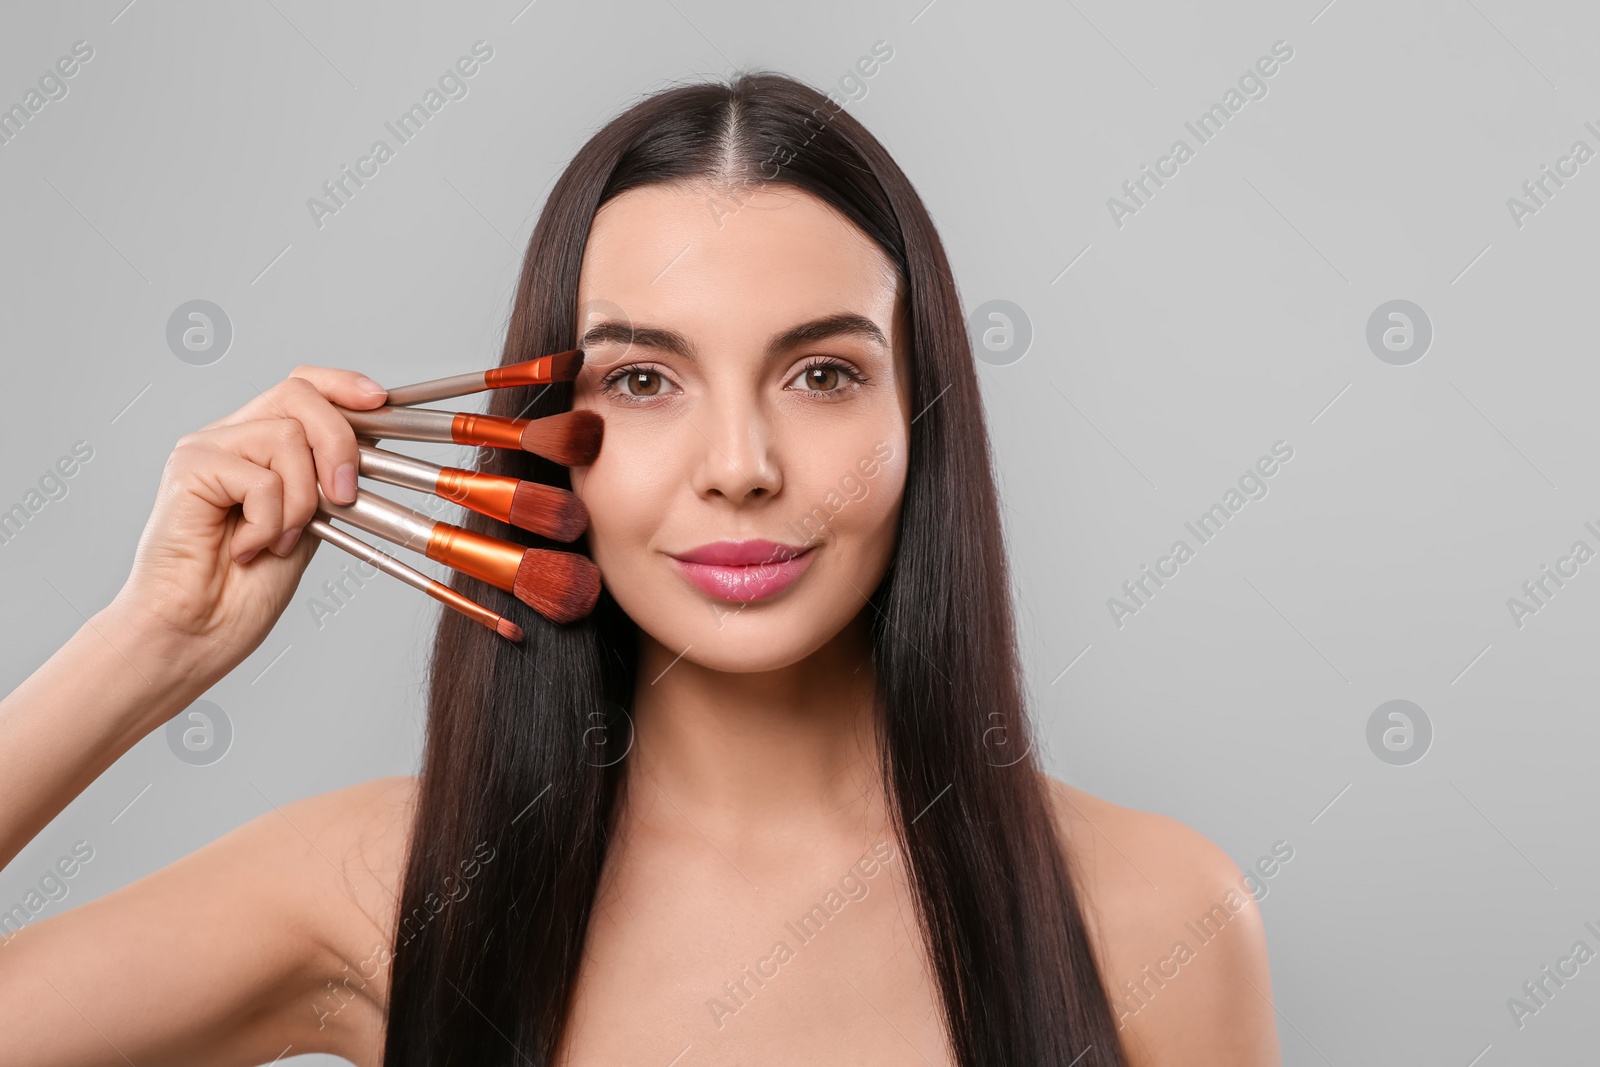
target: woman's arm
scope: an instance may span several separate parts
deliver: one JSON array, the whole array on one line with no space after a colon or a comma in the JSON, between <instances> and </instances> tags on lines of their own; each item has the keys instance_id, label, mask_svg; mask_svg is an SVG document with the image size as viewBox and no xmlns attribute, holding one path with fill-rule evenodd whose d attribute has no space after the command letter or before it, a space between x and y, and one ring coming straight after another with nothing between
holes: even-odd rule
<instances>
[{"instance_id":1,"label":"woman's arm","mask_svg":"<svg viewBox=\"0 0 1600 1067\"><path fill-rule=\"evenodd\" d=\"M346 869L344 854L363 849L374 834L390 844L399 825L391 804L374 818L354 818L356 788L277 809L141 881L60 915L27 925L0 924L0 1064L263 1063L286 1051L340 1050L382 1016L355 1004L330 1021L311 1009L312 993L338 978L353 952L347 932L364 921L363 940L386 927L385 884L374 874ZM383 402L355 372L298 367L294 375L232 414L182 438L169 459L128 580L119 594L0 705L0 862L6 863L135 742L178 713L259 646L290 600L318 542L298 536L315 509L319 485L332 500L352 498L356 455L354 434L331 402L360 408Z\"/></svg>"},{"instance_id":2,"label":"woman's arm","mask_svg":"<svg viewBox=\"0 0 1600 1067\"><path fill-rule=\"evenodd\" d=\"M0 703L0 785L0 869L6 866L64 807L143 736L185 708L208 688L211 680L194 658L201 650L159 628L141 626L116 602L89 619L51 658Z\"/></svg>"}]
</instances>

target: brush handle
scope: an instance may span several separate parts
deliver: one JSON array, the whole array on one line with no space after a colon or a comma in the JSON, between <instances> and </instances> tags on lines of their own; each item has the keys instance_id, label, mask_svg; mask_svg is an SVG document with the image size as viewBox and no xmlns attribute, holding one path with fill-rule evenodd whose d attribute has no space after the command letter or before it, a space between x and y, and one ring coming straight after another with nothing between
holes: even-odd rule
<instances>
[{"instance_id":1,"label":"brush handle","mask_svg":"<svg viewBox=\"0 0 1600 1067\"><path fill-rule=\"evenodd\" d=\"M383 482L431 494L437 493L439 475L445 468L425 461L369 445L359 445L359 474Z\"/></svg>"},{"instance_id":2,"label":"brush handle","mask_svg":"<svg viewBox=\"0 0 1600 1067\"><path fill-rule=\"evenodd\" d=\"M330 524L328 512L320 511L307 527L314 535L374 567L427 594L436 600L499 633L503 617L435 580Z\"/></svg>"},{"instance_id":3,"label":"brush handle","mask_svg":"<svg viewBox=\"0 0 1600 1067\"><path fill-rule=\"evenodd\" d=\"M384 406L373 410L359 411L340 408L340 412L358 435L376 438L445 443L456 443L453 431L456 413Z\"/></svg>"},{"instance_id":4,"label":"brush handle","mask_svg":"<svg viewBox=\"0 0 1600 1067\"><path fill-rule=\"evenodd\" d=\"M387 499L358 488L355 501L349 505L335 504L322 493L319 486L319 509L357 528L376 535L426 556L434 538L435 522L419 513Z\"/></svg>"},{"instance_id":5,"label":"brush handle","mask_svg":"<svg viewBox=\"0 0 1600 1067\"><path fill-rule=\"evenodd\" d=\"M331 514L319 508L317 515L306 528L320 538L413 587L426 592L431 592L431 586L437 583L426 575L330 524Z\"/></svg>"},{"instance_id":6,"label":"brush handle","mask_svg":"<svg viewBox=\"0 0 1600 1067\"><path fill-rule=\"evenodd\" d=\"M387 390L387 403L391 405L412 405L475 393L490 388L482 370L394 388Z\"/></svg>"}]
</instances>

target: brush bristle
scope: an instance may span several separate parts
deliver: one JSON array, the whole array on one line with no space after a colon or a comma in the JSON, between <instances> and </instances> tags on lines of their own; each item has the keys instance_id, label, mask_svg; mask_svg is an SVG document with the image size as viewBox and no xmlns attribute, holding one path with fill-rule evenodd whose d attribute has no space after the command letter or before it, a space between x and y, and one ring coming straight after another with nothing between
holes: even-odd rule
<instances>
[{"instance_id":1,"label":"brush bristle","mask_svg":"<svg viewBox=\"0 0 1600 1067\"><path fill-rule=\"evenodd\" d=\"M509 511L509 520L512 525L561 541L572 541L588 527L588 512L586 506L570 491L536 482L522 481L514 492Z\"/></svg>"},{"instance_id":2,"label":"brush bristle","mask_svg":"<svg viewBox=\"0 0 1600 1067\"><path fill-rule=\"evenodd\" d=\"M496 630L499 635L509 639L514 642L521 643L525 637L522 628L509 620L502 618L496 623Z\"/></svg>"},{"instance_id":3,"label":"brush bristle","mask_svg":"<svg viewBox=\"0 0 1600 1067\"><path fill-rule=\"evenodd\" d=\"M543 456L563 466L583 466L593 462L599 451L603 432L604 420L598 413L584 408L534 420L525 427L520 437L522 449Z\"/></svg>"},{"instance_id":4,"label":"brush bristle","mask_svg":"<svg viewBox=\"0 0 1600 1067\"><path fill-rule=\"evenodd\" d=\"M552 382L570 381L576 379L584 363L584 353L581 349L575 351L557 354L551 357L550 364L550 378Z\"/></svg>"},{"instance_id":5,"label":"brush bristle","mask_svg":"<svg viewBox=\"0 0 1600 1067\"><path fill-rule=\"evenodd\" d=\"M601 586L599 569L590 558L576 553L530 548L525 552L514 582L514 594L520 600L553 621L560 623L572 622L589 614L596 604Z\"/></svg>"}]
</instances>

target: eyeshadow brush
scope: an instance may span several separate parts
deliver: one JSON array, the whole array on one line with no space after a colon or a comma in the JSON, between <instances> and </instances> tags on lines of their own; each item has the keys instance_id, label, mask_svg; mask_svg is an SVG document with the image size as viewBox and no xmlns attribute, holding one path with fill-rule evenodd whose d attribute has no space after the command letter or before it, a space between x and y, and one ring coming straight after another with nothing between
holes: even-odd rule
<instances>
[{"instance_id":1,"label":"eyeshadow brush","mask_svg":"<svg viewBox=\"0 0 1600 1067\"><path fill-rule=\"evenodd\" d=\"M503 522L561 541L572 541L588 526L588 509L572 492L558 487L501 475L453 467L444 467L363 443L359 444L359 474L375 480L432 494Z\"/></svg>"},{"instance_id":2,"label":"eyeshadow brush","mask_svg":"<svg viewBox=\"0 0 1600 1067\"><path fill-rule=\"evenodd\" d=\"M501 636L520 643L524 635L520 626L426 575L330 524L328 512L320 511L306 527L311 533L373 566L426 593L435 599L493 630Z\"/></svg>"},{"instance_id":3,"label":"eyeshadow brush","mask_svg":"<svg viewBox=\"0 0 1600 1067\"><path fill-rule=\"evenodd\" d=\"M567 467L591 464L600 450L604 421L598 413L583 408L536 419L514 418L387 405L369 410L338 409L359 437L379 439L448 443L528 451Z\"/></svg>"},{"instance_id":4,"label":"eyeshadow brush","mask_svg":"<svg viewBox=\"0 0 1600 1067\"><path fill-rule=\"evenodd\" d=\"M597 601L601 585L599 569L590 558L577 553L527 547L432 519L392 501L358 487L354 504L334 504L319 489L322 510L348 524L412 550L445 565L508 592L552 620L562 624L589 615Z\"/></svg>"},{"instance_id":5,"label":"eyeshadow brush","mask_svg":"<svg viewBox=\"0 0 1600 1067\"><path fill-rule=\"evenodd\" d=\"M535 385L574 380L583 364L585 354L580 348L506 366L436 379L425 382L387 389L387 403L396 406L407 406L465 395L489 389L528 385Z\"/></svg>"}]
</instances>

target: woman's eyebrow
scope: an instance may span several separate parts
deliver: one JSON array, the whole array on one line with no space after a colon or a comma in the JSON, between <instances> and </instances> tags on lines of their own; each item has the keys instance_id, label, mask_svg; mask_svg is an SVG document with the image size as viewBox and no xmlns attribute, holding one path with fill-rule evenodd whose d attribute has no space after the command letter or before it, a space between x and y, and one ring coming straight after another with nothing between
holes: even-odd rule
<instances>
[{"instance_id":1,"label":"woman's eyebrow","mask_svg":"<svg viewBox=\"0 0 1600 1067\"><path fill-rule=\"evenodd\" d=\"M802 323L773 336L766 345L766 358L771 359L804 345L832 338L849 336L863 338L885 350L889 348L888 340L877 324L865 316L855 313L839 313ZM693 344L681 333L664 327L613 320L602 320L586 330L578 347L596 346L609 343L640 346L670 353L693 362L697 357Z\"/></svg>"}]
</instances>

